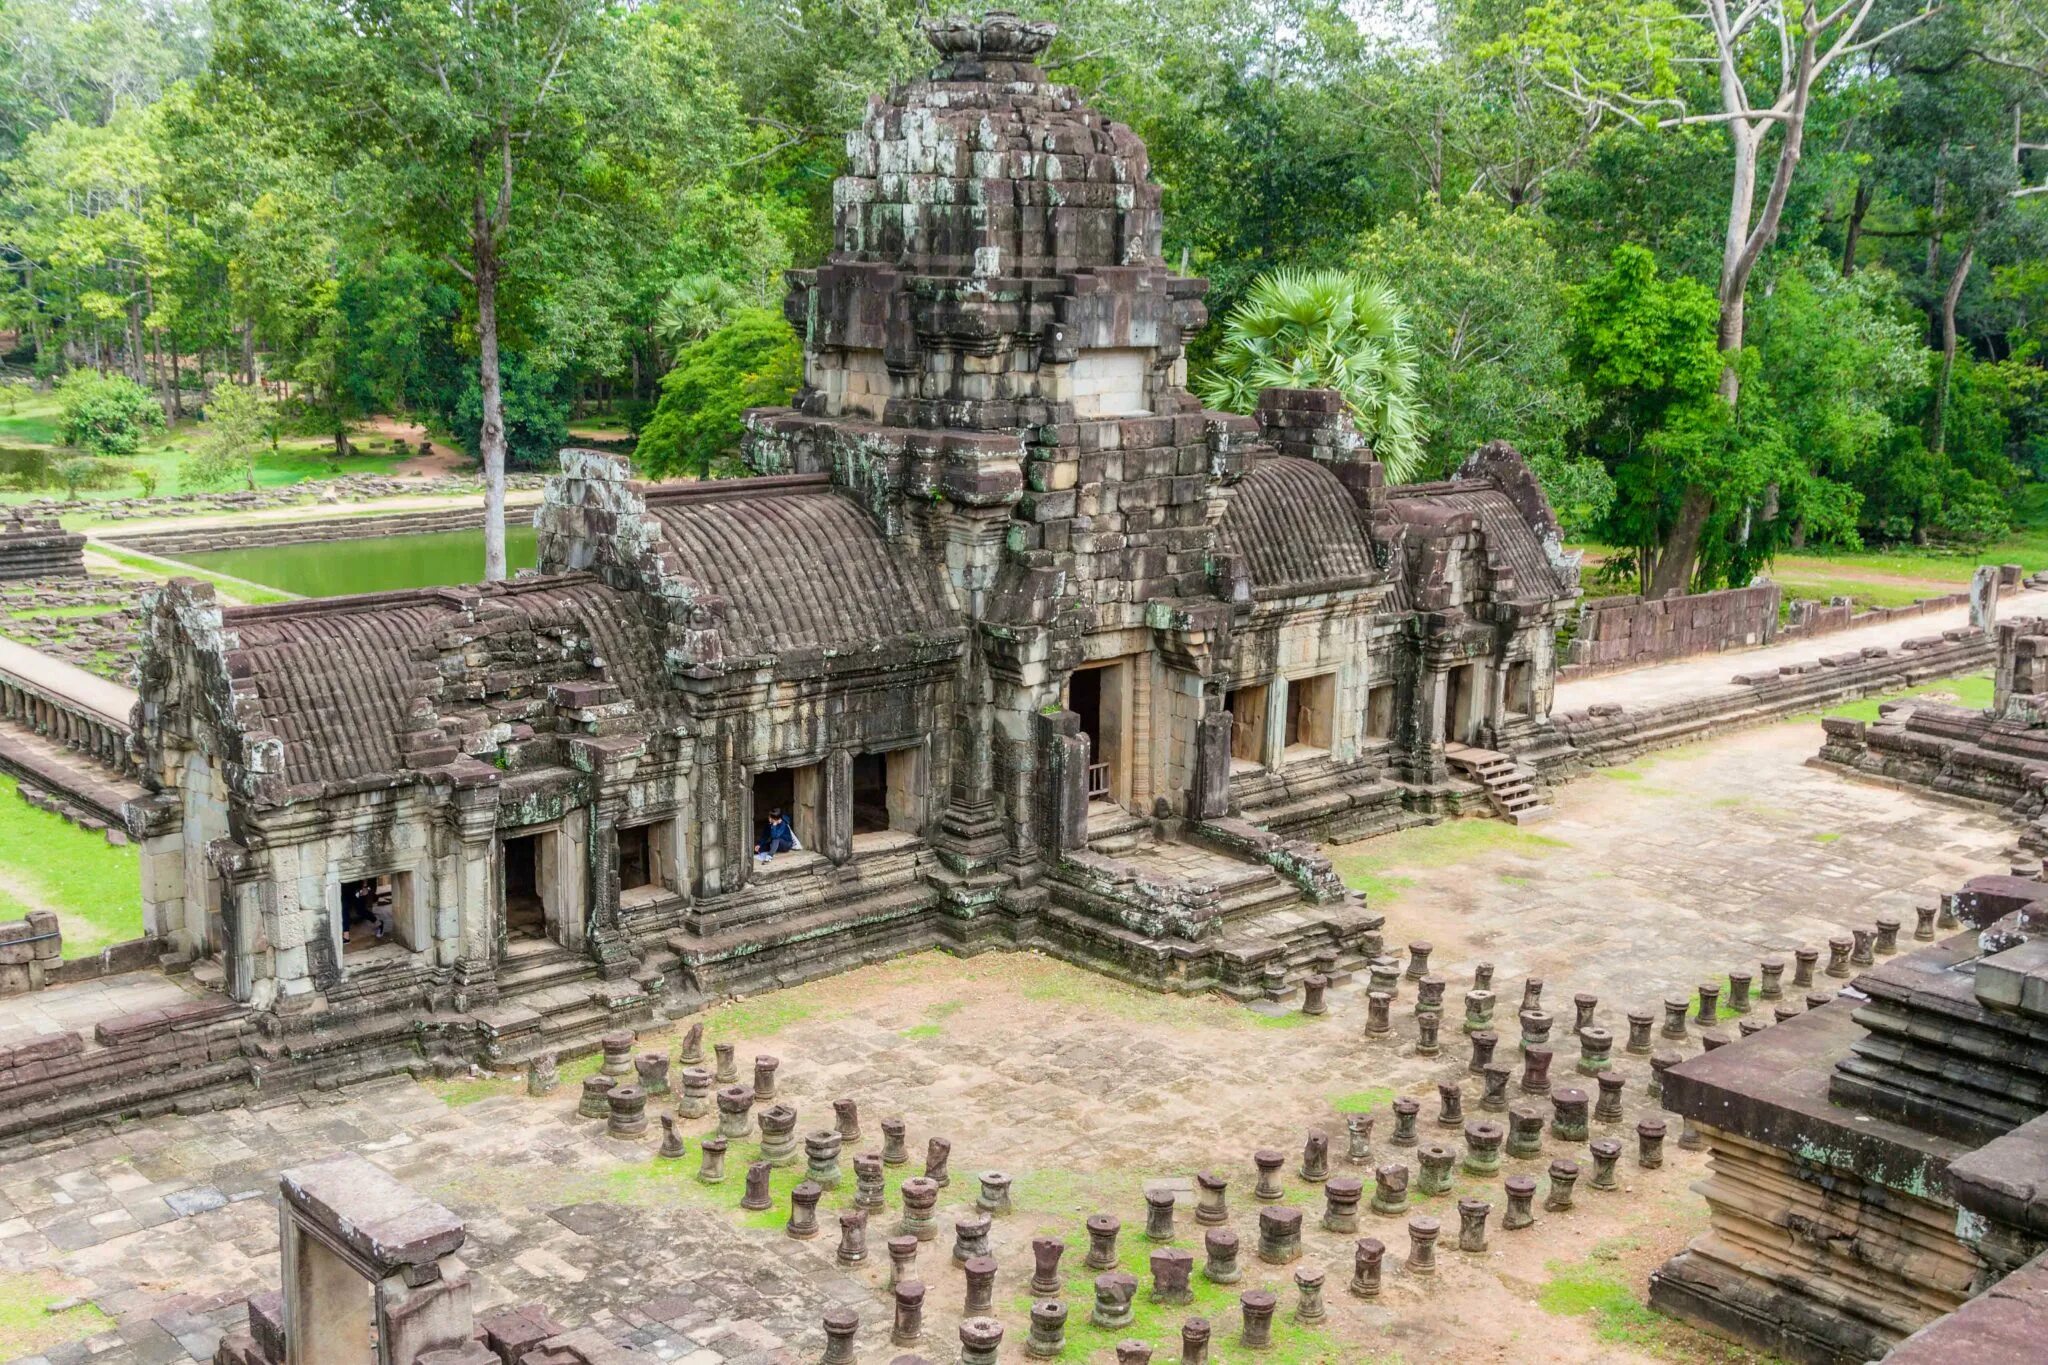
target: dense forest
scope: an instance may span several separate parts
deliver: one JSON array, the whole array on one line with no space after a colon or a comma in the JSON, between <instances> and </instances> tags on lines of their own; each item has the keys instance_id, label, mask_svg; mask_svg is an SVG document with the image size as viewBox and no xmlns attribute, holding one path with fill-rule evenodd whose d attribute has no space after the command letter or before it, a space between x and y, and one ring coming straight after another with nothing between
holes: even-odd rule
<instances>
[{"instance_id":1,"label":"dense forest","mask_svg":"<svg viewBox=\"0 0 2048 1365\"><path fill-rule=\"evenodd\" d=\"M1438 477L1484 439L1507 438L1530 456L1574 535L1615 546L1609 571L1652 591L1743 582L1787 547L1886 543L1979 544L2048 504L2048 22L2033 0L1697 0L1442 0L1078 0L1017 7L1061 24L1052 71L1146 139L1167 206L1166 259L1211 279L1212 324L1192 349L1192 380L1210 402L1240 402L1263 382L1335 383L1404 478ZM74 387L80 445L139 388L171 419L203 405L246 423L249 393L264 393L346 449L350 423L373 411L415 415L451 430L492 468L540 468L578 410L600 407L639 435L639 459L654 472L731 472L740 409L784 398L798 378L797 344L780 315L781 273L829 250L831 184L868 95L931 64L911 0L10 0L0 13L0 322L10 375Z\"/></svg>"}]
</instances>

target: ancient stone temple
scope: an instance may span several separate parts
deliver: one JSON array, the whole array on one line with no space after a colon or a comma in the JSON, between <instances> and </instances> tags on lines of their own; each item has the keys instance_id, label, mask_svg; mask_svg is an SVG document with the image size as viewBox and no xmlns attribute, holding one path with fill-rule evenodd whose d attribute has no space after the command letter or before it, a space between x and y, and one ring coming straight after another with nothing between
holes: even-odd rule
<instances>
[{"instance_id":1,"label":"ancient stone temple","mask_svg":"<svg viewBox=\"0 0 2048 1365\"><path fill-rule=\"evenodd\" d=\"M1909 1337L1919 1342L1890 1360L2039 1358L2040 1315L2048 1290L2048 1054L2048 941L2048 891L2034 862L2020 875L1982 876L1920 911L1911 942L1899 945L1900 923L1882 923L1832 943L1827 975L1850 979L1841 995L1669 1069L1663 1097L1711 1152L1712 1173L1698 1188L1711 1208L1711 1228L1651 1277L1651 1304L1792 1361L1877 1360Z\"/></svg>"},{"instance_id":2,"label":"ancient stone temple","mask_svg":"<svg viewBox=\"0 0 2048 1365\"><path fill-rule=\"evenodd\" d=\"M1528 468L1500 443L1471 454L1454 481L1393 488L1333 393L1271 390L1253 417L1204 412L1186 388L1185 342L1205 323L1204 286L1161 261L1161 202L1140 141L1038 68L1051 28L996 15L931 26L939 64L870 107L835 193L836 246L823 267L793 274L785 311L804 341L804 381L791 406L750 415L750 479L649 486L613 456L568 450L537 515L542 567L513 583L226 609L201 584L173 583L151 607L136 730L149 796L135 807L150 925L174 955L273 1018L279 1068L336 1066L338 1027L352 1067L435 1049L498 1063L705 997L794 980L919 947L1031 946L1163 989L1285 994L1311 971L1348 971L1378 952L1378 920L1308 843L1485 806L1479 771L1518 815L1541 803L1528 774L1493 751L1545 742L1558 615L1576 594L1576 565ZM768 818L786 812L799 847L758 858Z\"/></svg>"}]
</instances>

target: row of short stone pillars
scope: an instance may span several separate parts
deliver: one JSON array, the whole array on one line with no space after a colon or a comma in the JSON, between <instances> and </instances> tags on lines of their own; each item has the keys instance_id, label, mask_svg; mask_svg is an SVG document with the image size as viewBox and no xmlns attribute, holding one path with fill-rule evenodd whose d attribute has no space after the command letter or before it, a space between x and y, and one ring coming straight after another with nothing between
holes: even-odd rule
<instances>
[{"instance_id":1,"label":"row of short stone pillars","mask_svg":"<svg viewBox=\"0 0 2048 1365\"><path fill-rule=\"evenodd\" d=\"M701 1023L682 1039L676 1089L665 1052L638 1052L631 1032L605 1034L601 1070L584 1081L578 1114L606 1121L609 1135L630 1140L647 1134L646 1098L677 1093L676 1117L662 1113L664 1159L686 1155L676 1118L704 1118L716 1105L720 1128L700 1143L700 1181L722 1183L728 1139L748 1136L757 1103L762 1159L749 1165L741 1207L757 1211L772 1208L771 1171L797 1161L795 1108L776 1101L778 1058L756 1056L751 1086L740 1082L733 1044L714 1044L715 1070L704 1067ZM1508 1113L1508 1124L1464 1117L1461 1086L1440 1082L1437 1125L1464 1129L1465 1152L1419 1141L1419 1101L1396 1098L1391 1146L1417 1148L1419 1194L1447 1193L1454 1164L1475 1175L1498 1172L1503 1146L1510 1157L1540 1156L1545 1122L1539 1110L1506 1099L1514 1068L1494 1061L1492 965L1481 963L1465 1002L1472 1072L1483 1076L1480 1110ZM989 1253L990 1218L1010 1212L1008 1175L983 1172L976 1211L955 1218L953 1258L966 1280L961 1360L994 1360L1004 1329L991 1317L996 1266ZM924 1285L913 1276L918 1246L939 1236L935 1208L948 1176L950 1144L935 1136L927 1145L924 1174L901 1184L902 1218L888 1243L898 1345L920 1344ZM1523 983L1520 1093L1551 1098L1550 1134L1564 1141L1588 1141L1588 1097L1583 1089L1551 1085L1550 1015L1542 1009L1542 980ZM840 1153L862 1135L858 1105L844 1098L834 1102L834 1125L803 1138L806 1179L793 1189L786 1233L801 1240L818 1236L817 1204L841 1180ZM838 1215L841 1264L864 1263L869 1215L886 1207L884 1168L909 1162L904 1121L881 1120L882 1150L854 1157L855 1207ZM1418 981L1416 1011L1434 1045L1445 983L1427 971L1430 944L1416 943L1404 974L1392 958L1374 961L1367 1035L1389 1034L1388 1009L1401 974ZM1091 1322L1110 1329L1128 1324L1137 1281L1115 1267L1119 1219L1099 1214L1088 1221L1091 1268L1101 1268ZM1592 1121L1620 1122L1623 1079L1611 1071L1612 1035L1592 1023L1597 998L1581 993L1573 1001L1581 1052L1576 1068L1598 1084ZM1203 1276L1216 1284L1238 1281L1238 1237L1227 1227L1227 1181L1205 1172L1198 1176L1197 1222L1207 1225ZM1045 1358L1062 1350L1066 1308L1056 1300L1061 1242L1039 1238L1029 1355ZM1305 1143L1299 1175L1325 1186L1324 1229L1355 1233L1364 1182L1329 1173L1328 1138L1315 1131ZM1867 955L1896 952L1898 922L1883 916L1873 929L1830 941L1829 975L1844 976ZM1261 1209L1259 1259L1287 1265L1301 1257L1301 1210ZM1152 1255L1154 1302L1191 1303L1192 1253L1166 1248ZM1409 1168L1386 1162L1375 1169L1371 1211L1391 1218L1408 1213ZM1368 1236L1356 1242L1351 1291L1366 1299L1378 1294L1386 1246ZM1253 1290L1242 1296L1241 1345L1268 1345L1276 1296ZM1534 1225L1535 1177L1517 1174L1504 1180L1504 1231ZM1410 1217L1407 1274L1434 1274L1438 1219ZM1468 1197L1458 1202L1460 1251L1484 1251L1493 1206ZM1551 1162L1545 1211L1570 1210L1580 1165L1564 1157ZM1593 1190L1615 1190L1620 1139L1590 1139ZM1265 1149L1254 1154L1258 1201L1279 1202L1284 1154ZM1172 1241L1176 1200L1170 1191L1148 1192L1147 1239ZM1298 1268L1296 1319L1321 1320L1323 1271ZM1638 1165L1661 1167L1665 1120L1649 1116L1636 1124ZM849 1359L857 1319L840 1309L827 1318L827 1360ZM1346 1159L1370 1161L1373 1116L1349 1115ZM1192 1318L1183 1331L1183 1361L1206 1360L1210 1326ZM1630 1011L1628 1053L1649 1053L1652 1014ZM1664 1037L1685 1038L1690 999L1667 999ZM1782 1000L1783 960L1762 962L1760 999ZM1819 953L1806 947L1796 951L1793 989L1811 988ZM556 1085L551 1055L529 1067L528 1091L544 1095ZM1730 973L1728 1009L1748 1013L1751 976ZM1676 1053L1655 1052L1648 1095L1660 1098L1663 1072L1680 1060ZM1720 987L1701 987L1697 1019L1718 1023ZM1303 1009L1323 1013L1326 979L1309 978ZM1936 907L1922 909L1915 938L1933 938ZM1120 1343L1118 1360L1150 1360L1148 1346ZM1708 1050L1728 1039L1703 1030ZM1832 998L1815 992L1809 1007Z\"/></svg>"},{"instance_id":2,"label":"row of short stone pillars","mask_svg":"<svg viewBox=\"0 0 2048 1365\"><path fill-rule=\"evenodd\" d=\"M1005 1333L1004 1325L992 1316L978 1315L966 1318L958 1327L960 1365L996 1365ZM1039 1360L1063 1354L1067 1310L1063 1304L1049 1300L1032 1305L1025 1355ZM913 1281L896 1286L891 1338L893 1346L924 1346L929 1338L923 1323L924 1285ZM851 1308L835 1307L824 1314L826 1345L821 1365L850 1365L857 1360L858 1315ZM1271 1321L1276 1302L1269 1292L1242 1295L1245 1319L1241 1342L1255 1348L1271 1345ZM1212 1331L1208 1320L1197 1317L1182 1322L1180 1365L1207 1365ZM1115 1346L1117 1365L1150 1365L1155 1355L1150 1344L1128 1338ZM931 1365L923 1355L897 1356L891 1365Z\"/></svg>"},{"instance_id":3,"label":"row of short stone pillars","mask_svg":"<svg viewBox=\"0 0 2048 1365\"><path fill-rule=\"evenodd\" d=\"M1695 996L1672 995L1664 1000L1661 1037L1683 1042L1697 1026L1708 1049L1728 1039L1716 1036L1724 1009L1736 1018L1743 1037L1834 999L1833 991L1817 988L1816 973L1838 980L1899 951L1900 920L1883 914L1872 926L1829 938L1827 966L1820 968L1821 950L1803 946L1793 953L1791 991L1804 993L1803 1005L1792 1003L1783 977L1789 964L1780 955L1764 958L1755 974L1741 969L1728 973L1725 1005L1721 983L1702 982ZM1395 956L1382 956L1371 963L1365 1032L1367 1039L1386 1039L1394 1033L1392 1008L1404 977L1417 983L1414 1007L1418 1056L1440 1056L1446 980L1427 969L1433 945L1420 941L1410 944L1406 968ZM1512 1067L1494 1069L1493 1053L1499 1042L1492 963L1475 966L1472 988L1465 993L1462 1028L1472 1047L1471 1072L1487 1079L1481 1107L1504 1110ZM1532 976L1524 981L1521 1005L1516 1015L1523 1067L1519 1087L1524 1093L1548 1093L1554 1052L1550 1045L1555 1018L1542 1004L1544 980ZM1611 1031L1594 1023L1598 997L1583 993L1573 996L1573 1033L1579 1044L1578 1071L1597 1078L1610 1066L1616 1039ZM1624 1051L1634 1055L1652 1055L1656 1013L1630 1009ZM1938 929L1958 926L1951 906L1919 906L1914 939L1933 940ZM1327 979L1317 975L1307 979L1303 1012L1325 1014ZM1770 1004L1772 1020L1760 1018L1760 1004Z\"/></svg>"}]
</instances>

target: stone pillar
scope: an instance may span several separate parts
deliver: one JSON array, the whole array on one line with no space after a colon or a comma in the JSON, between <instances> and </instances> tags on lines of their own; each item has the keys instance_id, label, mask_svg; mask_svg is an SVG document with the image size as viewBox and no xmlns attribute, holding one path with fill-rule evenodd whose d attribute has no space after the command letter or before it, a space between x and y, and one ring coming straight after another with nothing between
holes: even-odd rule
<instances>
[{"instance_id":1,"label":"stone pillar","mask_svg":"<svg viewBox=\"0 0 2048 1365\"><path fill-rule=\"evenodd\" d=\"M1971 583L1969 603L1969 625L1989 636L1996 634L1997 613L2000 590L1999 566L1983 564L1976 567Z\"/></svg>"},{"instance_id":2,"label":"stone pillar","mask_svg":"<svg viewBox=\"0 0 2048 1365\"><path fill-rule=\"evenodd\" d=\"M1044 773L1045 838L1055 853L1086 847L1087 811L1087 768L1090 762L1089 741L1080 728L1078 714L1064 710L1038 714L1035 721Z\"/></svg>"},{"instance_id":3,"label":"stone pillar","mask_svg":"<svg viewBox=\"0 0 2048 1365\"><path fill-rule=\"evenodd\" d=\"M463 1224L450 1211L423 1198L359 1156L343 1155L280 1174L280 1230L287 1365L359 1365L372 1344L379 1360L414 1360L427 1352L465 1348L474 1336L470 1273L454 1255L467 1237Z\"/></svg>"},{"instance_id":4,"label":"stone pillar","mask_svg":"<svg viewBox=\"0 0 2048 1365\"><path fill-rule=\"evenodd\" d=\"M1226 817L1229 812L1229 781L1231 758L1232 716L1227 712L1219 711L1204 716L1197 724L1195 732L1195 781L1190 794L1190 816L1198 821Z\"/></svg>"}]
</instances>

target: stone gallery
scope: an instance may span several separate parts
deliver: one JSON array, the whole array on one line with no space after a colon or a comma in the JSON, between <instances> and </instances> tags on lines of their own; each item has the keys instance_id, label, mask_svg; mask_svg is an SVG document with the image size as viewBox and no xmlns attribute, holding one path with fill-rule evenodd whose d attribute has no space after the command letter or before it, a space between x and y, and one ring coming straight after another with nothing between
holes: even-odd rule
<instances>
[{"instance_id":1,"label":"stone gallery","mask_svg":"<svg viewBox=\"0 0 2048 1365\"><path fill-rule=\"evenodd\" d=\"M1248 417L1203 411L1186 387L1185 341L1205 324L1204 283L1168 269L1144 145L1039 67L1052 27L995 14L926 23L938 65L871 104L835 190L835 249L786 295L805 365L791 406L749 413L746 479L650 485L614 454L567 449L535 515L541 565L509 582L236 608L179 579L144 607L125 819L140 856L147 938L76 964L44 911L1 927L0 1087L0 1286L112 1325L28 1360L249 1365L730 1365L1441 1359L2014 1360L2038 1356L2048 1245L2048 956L2029 940L2048 915L2040 864L2008 846L2048 847L2048 625L1995 612L2039 585L1990 569L1968 603L1931 600L1872 621L1755 589L1579 609L1578 563L1522 457L1492 442L1442 482L1393 486L1334 392L1270 388ZM1983 668L1996 625L1999 692L1989 714L1922 701L1826 726L1825 768L1686 769L1668 784L1563 780L1661 747ZM1535 1314L1528 1289L1612 1264L1682 1326ZM1349 851L1418 826L1507 832L1391 874ZM1428 938L1351 888L1424 880ZM1842 855L1814 811L1887 826ZM1580 859L1608 824L1627 825L1635 856ZM1617 807L1689 801L1675 830Z\"/></svg>"}]
</instances>

